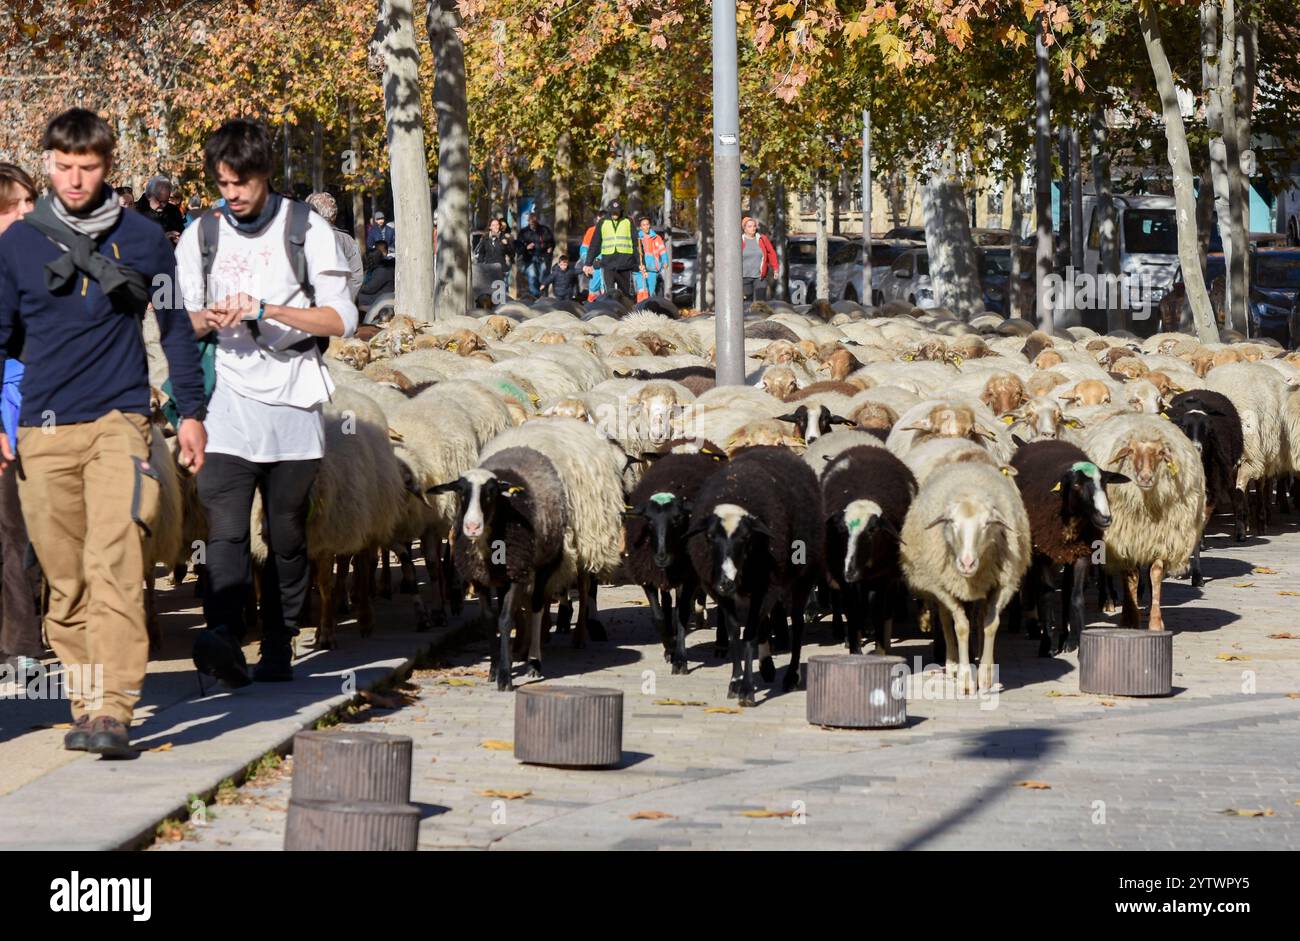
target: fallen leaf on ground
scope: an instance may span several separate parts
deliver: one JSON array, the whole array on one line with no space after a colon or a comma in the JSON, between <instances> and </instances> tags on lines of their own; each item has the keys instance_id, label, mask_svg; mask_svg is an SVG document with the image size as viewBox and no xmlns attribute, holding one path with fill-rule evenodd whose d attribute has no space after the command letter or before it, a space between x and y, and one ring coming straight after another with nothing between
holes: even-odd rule
<instances>
[{"instance_id":1,"label":"fallen leaf on ground","mask_svg":"<svg viewBox=\"0 0 1300 941\"><path fill-rule=\"evenodd\" d=\"M1220 814L1244 817L1270 817L1274 816L1274 812L1271 808L1255 809L1244 809L1228 808L1221 811Z\"/></svg>"},{"instance_id":2,"label":"fallen leaf on ground","mask_svg":"<svg viewBox=\"0 0 1300 941\"><path fill-rule=\"evenodd\" d=\"M532 790L506 790L489 788L478 791L479 795L484 797L511 800L523 799L532 794Z\"/></svg>"},{"instance_id":3,"label":"fallen leaf on ground","mask_svg":"<svg viewBox=\"0 0 1300 941\"><path fill-rule=\"evenodd\" d=\"M787 810L780 810L762 809L760 810L749 810L741 812L741 816L753 818L776 818L793 817L795 812L793 809Z\"/></svg>"},{"instance_id":4,"label":"fallen leaf on ground","mask_svg":"<svg viewBox=\"0 0 1300 941\"><path fill-rule=\"evenodd\" d=\"M1272 568L1260 566L1262 567L1256 567L1251 570L1253 574L1270 575L1281 574Z\"/></svg>"},{"instance_id":5,"label":"fallen leaf on ground","mask_svg":"<svg viewBox=\"0 0 1300 941\"><path fill-rule=\"evenodd\" d=\"M173 743L167 742L146 750L152 752L166 752L172 750L173 746Z\"/></svg>"},{"instance_id":6,"label":"fallen leaf on ground","mask_svg":"<svg viewBox=\"0 0 1300 941\"><path fill-rule=\"evenodd\" d=\"M1300 597L1300 591L1285 590L1277 592L1279 596Z\"/></svg>"},{"instance_id":7,"label":"fallen leaf on ground","mask_svg":"<svg viewBox=\"0 0 1300 941\"><path fill-rule=\"evenodd\" d=\"M1268 635L1269 639L1285 640L1290 639L1300 639L1300 634L1297 634L1289 632L1282 632Z\"/></svg>"},{"instance_id":8,"label":"fallen leaf on ground","mask_svg":"<svg viewBox=\"0 0 1300 941\"><path fill-rule=\"evenodd\" d=\"M454 686L460 686L471 687L476 686L475 680L457 677L451 677L443 681L445 685Z\"/></svg>"},{"instance_id":9,"label":"fallen leaf on ground","mask_svg":"<svg viewBox=\"0 0 1300 941\"><path fill-rule=\"evenodd\" d=\"M1044 781L1030 780L1018 782L1016 786L1025 789L1042 790L1051 789L1051 785Z\"/></svg>"},{"instance_id":10,"label":"fallen leaf on ground","mask_svg":"<svg viewBox=\"0 0 1300 941\"><path fill-rule=\"evenodd\" d=\"M1293 692L1287 694L1287 698L1292 699L1300 699L1300 693Z\"/></svg>"},{"instance_id":11,"label":"fallen leaf on ground","mask_svg":"<svg viewBox=\"0 0 1300 941\"><path fill-rule=\"evenodd\" d=\"M728 714L740 714L741 710L739 708L729 707L711 707L704 710L705 713Z\"/></svg>"},{"instance_id":12,"label":"fallen leaf on ground","mask_svg":"<svg viewBox=\"0 0 1300 941\"><path fill-rule=\"evenodd\" d=\"M1109 700L1100 700L1100 705L1106 707L1113 707L1117 704L1113 701Z\"/></svg>"},{"instance_id":13,"label":"fallen leaf on ground","mask_svg":"<svg viewBox=\"0 0 1300 941\"><path fill-rule=\"evenodd\" d=\"M1218 660L1227 662L1234 661L1245 661L1251 659L1247 656L1228 653L1219 653L1216 658Z\"/></svg>"},{"instance_id":14,"label":"fallen leaf on ground","mask_svg":"<svg viewBox=\"0 0 1300 941\"><path fill-rule=\"evenodd\" d=\"M1070 693L1064 693L1057 690L1049 690L1046 694L1047 697L1052 698L1067 698L1076 697L1080 694Z\"/></svg>"},{"instance_id":15,"label":"fallen leaf on ground","mask_svg":"<svg viewBox=\"0 0 1300 941\"><path fill-rule=\"evenodd\" d=\"M1238 588L1249 588L1256 587L1252 581L1248 583L1236 583L1231 587Z\"/></svg>"},{"instance_id":16,"label":"fallen leaf on ground","mask_svg":"<svg viewBox=\"0 0 1300 941\"><path fill-rule=\"evenodd\" d=\"M513 750L513 742L499 740L490 739L481 741L481 747L490 750Z\"/></svg>"},{"instance_id":17,"label":"fallen leaf on ground","mask_svg":"<svg viewBox=\"0 0 1300 941\"><path fill-rule=\"evenodd\" d=\"M668 706L703 706L708 704L703 701L685 701L672 698L653 700L653 705Z\"/></svg>"},{"instance_id":18,"label":"fallen leaf on ground","mask_svg":"<svg viewBox=\"0 0 1300 941\"><path fill-rule=\"evenodd\" d=\"M628 815L628 819L633 820L648 820L675 819L674 815L662 811L654 810L644 810Z\"/></svg>"}]
</instances>

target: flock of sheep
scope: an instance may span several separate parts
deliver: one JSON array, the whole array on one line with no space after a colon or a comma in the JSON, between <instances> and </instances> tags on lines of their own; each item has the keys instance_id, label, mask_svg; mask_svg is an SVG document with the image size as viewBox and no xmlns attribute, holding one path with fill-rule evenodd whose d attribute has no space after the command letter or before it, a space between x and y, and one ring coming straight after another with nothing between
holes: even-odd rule
<instances>
[{"instance_id":1,"label":"flock of sheep","mask_svg":"<svg viewBox=\"0 0 1300 941\"><path fill-rule=\"evenodd\" d=\"M546 298L429 324L399 315L371 339L334 340L325 361L338 389L326 413L327 445L307 527L321 601L317 647L334 646L336 608L352 602L363 634L372 628L371 579L388 592L390 551L398 558L404 592L417 592L414 543L426 564L433 597L414 601L419 630L446 621L471 588L497 633L492 670L499 688L509 689L514 661L540 677L543 640L553 626L567 632L577 606L574 643L602 635L594 614L597 584L641 585L673 673L686 672L685 633L710 600L717 609L716 653L732 660L731 697L754 704L754 660L764 681L775 680L774 648L789 645L783 688L798 687L805 617L831 614L831 630L856 654L866 633L887 653L895 619L933 623L947 672L964 688L996 686L995 640L1000 623L1038 635L1044 656L1077 648L1084 623L1083 589L1095 577L1107 612L1115 614L1118 587L1123 626L1140 627L1139 592L1149 582L1149 628L1162 628L1161 581L1190 569L1197 585L1202 532L1215 510L1232 511L1237 540L1259 534L1300 495L1300 354L1242 339L1206 346L1182 334L1102 336L1077 326L1049 336L1024 323L986 315L966 323L942 311L895 306L753 304L745 320L746 387L714 387L712 316L669 316L604 300L591 309ZM150 562L182 566L202 533L202 514L179 473L164 488L164 521L151 536ZM253 521L255 559L264 554L257 506Z\"/></svg>"}]
</instances>

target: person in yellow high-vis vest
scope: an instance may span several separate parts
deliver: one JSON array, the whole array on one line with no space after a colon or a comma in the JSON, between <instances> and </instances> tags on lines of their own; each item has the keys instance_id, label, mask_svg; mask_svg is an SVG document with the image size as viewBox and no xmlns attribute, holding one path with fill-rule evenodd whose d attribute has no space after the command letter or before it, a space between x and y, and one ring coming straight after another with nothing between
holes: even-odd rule
<instances>
[{"instance_id":1,"label":"person in yellow high-vis vest","mask_svg":"<svg viewBox=\"0 0 1300 941\"><path fill-rule=\"evenodd\" d=\"M607 206L607 215L596 228L587 257L589 263L583 270L589 277L597 267L603 272L604 289L607 294L616 289L631 297L631 272L637 268L632 222L623 215L621 203L616 199Z\"/></svg>"}]
</instances>

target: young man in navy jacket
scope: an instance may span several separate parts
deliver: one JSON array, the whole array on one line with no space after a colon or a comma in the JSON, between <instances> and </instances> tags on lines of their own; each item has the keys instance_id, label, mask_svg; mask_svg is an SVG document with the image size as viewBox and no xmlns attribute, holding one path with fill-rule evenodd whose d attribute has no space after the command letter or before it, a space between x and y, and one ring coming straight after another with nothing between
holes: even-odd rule
<instances>
[{"instance_id":1,"label":"young man in navy jacket","mask_svg":"<svg viewBox=\"0 0 1300 941\"><path fill-rule=\"evenodd\" d=\"M50 643L64 666L74 722L64 747L114 757L132 757L128 730L147 670L148 648L143 590L143 539L156 520L159 499L157 472L149 465L150 387L140 318L150 301L154 307L182 421L178 430L179 459L195 472L201 467L206 444L203 378L194 331L176 290L176 264L171 244L158 225L123 207L105 180L111 171L115 138L108 124L92 112L73 108L50 121L42 141L51 188L31 213L0 236L0 360L19 355L25 365L18 435L19 494L30 538L51 588L46 624ZM13 444L0 433L0 470L16 459Z\"/></svg>"}]
</instances>

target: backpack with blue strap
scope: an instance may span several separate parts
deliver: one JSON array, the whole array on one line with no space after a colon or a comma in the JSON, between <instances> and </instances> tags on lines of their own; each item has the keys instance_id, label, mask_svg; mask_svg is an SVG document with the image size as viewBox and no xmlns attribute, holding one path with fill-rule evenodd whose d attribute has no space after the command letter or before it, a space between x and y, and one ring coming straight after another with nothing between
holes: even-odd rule
<instances>
[{"instance_id":1,"label":"backpack with blue strap","mask_svg":"<svg viewBox=\"0 0 1300 941\"><path fill-rule=\"evenodd\" d=\"M294 275L312 308L316 305L315 289L310 280L305 246L311 210L305 203L286 199L289 214L285 227L285 249ZM198 238L202 262L203 304L208 304L207 289L217 250L220 230L221 209L212 209L198 220ZM210 399L216 383L215 357L218 340L215 330L198 339L204 383L205 405ZM314 350L322 354L328 347L329 337L309 336L277 352L304 355ZM168 397L162 409L166 420L177 429L182 418L173 398L170 379L161 387ZM259 322L250 320L245 323L256 344L269 352L270 348L261 339Z\"/></svg>"}]
</instances>

